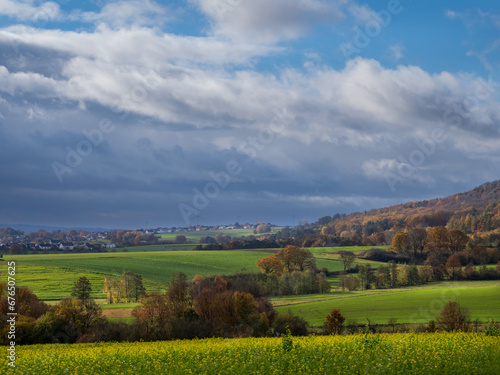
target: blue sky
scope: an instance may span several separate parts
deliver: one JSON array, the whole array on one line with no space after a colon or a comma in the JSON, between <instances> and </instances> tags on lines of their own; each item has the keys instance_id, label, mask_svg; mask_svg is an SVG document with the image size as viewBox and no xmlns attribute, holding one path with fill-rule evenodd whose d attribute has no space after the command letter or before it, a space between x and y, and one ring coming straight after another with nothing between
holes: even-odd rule
<instances>
[{"instance_id":1,"label":"blue sky","mask_svg":"<svg viewBox=\"0 0 500 375\"><path fill-rule=\"evenodd\" d=\"M287 225L300 220L316 221L319 217L453 194L499 178L500 141L499 120L500 4L492 1L410 1L297 0L75 1L0 0L0 223L123 228L182 225L264 221Z\"/></svg>"}]
</instances>

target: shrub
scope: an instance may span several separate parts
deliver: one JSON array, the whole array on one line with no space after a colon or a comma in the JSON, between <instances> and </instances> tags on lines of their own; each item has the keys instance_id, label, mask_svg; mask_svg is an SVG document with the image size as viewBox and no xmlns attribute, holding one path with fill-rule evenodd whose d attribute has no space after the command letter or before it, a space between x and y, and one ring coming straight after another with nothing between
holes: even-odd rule
<instances>
[{"instance_id":1,"label":"shrub","mask_svg":"<svg viewBox=\"0 0 500 375\"><path fill-rule=\"evenodd\" d=\"M274 325L274 330L281 335L287 334L287 330L288 328L293 336L303 336L307 335L308 329L307 331L308 324L302 317L295 316L290 313L286 314L278 314L275 320Z\"/></svg>"}]
</instances>

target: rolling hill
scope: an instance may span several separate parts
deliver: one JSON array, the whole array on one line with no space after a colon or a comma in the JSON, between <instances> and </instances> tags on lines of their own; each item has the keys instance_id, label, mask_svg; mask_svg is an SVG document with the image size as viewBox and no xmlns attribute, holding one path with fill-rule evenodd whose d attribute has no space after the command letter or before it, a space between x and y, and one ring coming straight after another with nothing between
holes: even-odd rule
<instances>
[{"instance_id":1,"label":"rolling hill","mask_svg":"<svg viewBox=\"0 0 500 375\"><path fill-rule=\"evenodd\" d=\"M424 227L445 226L449 229L459 229L468 234L475 234L480 233L500 236L500 180L486 183L469 191L442 198L413 202L362 212L358 212L347 215L337 215L328 220L328 217L319 219L318 224L328 227L325 231L329 234L340 235L346 231L362 232L363 236L368 236L374 233L392 229L398 230L420 226Z\"/></svg>"}]
</instances>

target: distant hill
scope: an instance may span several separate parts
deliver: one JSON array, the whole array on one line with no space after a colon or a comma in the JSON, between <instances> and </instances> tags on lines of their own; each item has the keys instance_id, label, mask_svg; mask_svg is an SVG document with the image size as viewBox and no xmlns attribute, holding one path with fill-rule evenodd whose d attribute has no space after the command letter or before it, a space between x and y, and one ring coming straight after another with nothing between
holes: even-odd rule
<instances>
[{"instance_id":1,"label":"distant hill","mask_svg":"<svg viewBox=\"0 0 500 375\"><path fill-rule=\"evenodd\" d=\"M450 229L459 229L469 234L480 232L490 232L500 229L500 180L486 183L467 192L453 195L447 197L408 203L362 212L358 212L335 218L326 224L324 218L320 219L319 223L323 222L329 228L329 233L338 235L346 231L354 231L365 236L391 229L399 230L419 226L423 227L446 226Z\"/></svg>"},{"instance_id":2,"label":"distant hill","mask_svg":"<svg viewBox=\"0 0 500 375\"><path fill-rule=\"evenodd\" d=\"M17 224L0 224L0 229L4 229L9 228L26 232L37 232L41 229L50 232L54 231L59 230L67 232L72 229L79 230L83 230L91 232L109 231L111 229L97 228L99 227L93 228L89 228L79 227L71 228L52 226L37 225Z\"/></svg>"}]
</instances>

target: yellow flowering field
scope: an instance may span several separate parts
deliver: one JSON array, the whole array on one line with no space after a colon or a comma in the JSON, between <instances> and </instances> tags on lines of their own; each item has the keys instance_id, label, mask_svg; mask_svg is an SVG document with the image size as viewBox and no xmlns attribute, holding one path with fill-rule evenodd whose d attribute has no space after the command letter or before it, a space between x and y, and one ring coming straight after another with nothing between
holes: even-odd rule
<instances>
[{"instance_id":1,"label":"yellow flowering field","mask_svg":"<svg viewBox=\"0 0 500 375\"><path fill-rule=\"evenodd\" d=\"M121 374L316 374L474 374L500 374L500 338L487 336L481 333L434 333L426 334L360 335L292 338L293 344L282 338L217 339L144 343L114 343L19 346L16 351L16 368L8 368L5 356L1 358L0 373L5 374Z\"/></svg>"}]
</instances>

